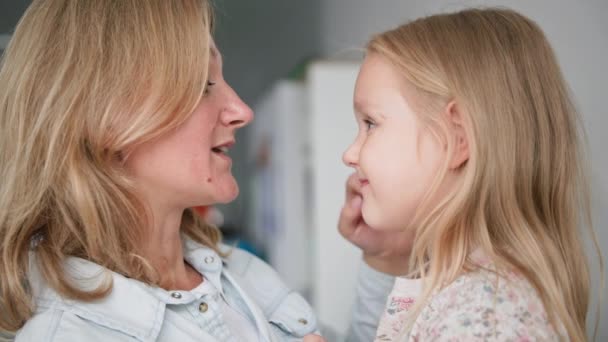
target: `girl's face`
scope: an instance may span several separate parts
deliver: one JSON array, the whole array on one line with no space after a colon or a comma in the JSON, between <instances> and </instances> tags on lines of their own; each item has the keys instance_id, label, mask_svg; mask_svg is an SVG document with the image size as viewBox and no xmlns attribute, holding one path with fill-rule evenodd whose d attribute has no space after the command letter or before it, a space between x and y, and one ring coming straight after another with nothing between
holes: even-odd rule
<instances>
[{"instance_id":1,"label":"girl's face","mask_svg":"<svg viewBox=\"0 0 608 342\"><path fill-rule=\"evenodd\" d=\"M354 142L344 153L343 160L346 165L355 168L362 186L362 215L367 224L378 230L396 230L405 229L411 222L421 201L434 180L445 157L445 150L443 146L430 130L425 128L417 118L406 98L405 85L397 69L382 57L376 54L369 54L361 67L356 84L354 98L355 116L358 123L359 131Z\"/></svg>"},{"instance_id":2,"label":"girl's face","mask_svg":"<svg viewBox=\"0 0 608 342\"><path fill-rule=\"evenodd\" d=\"M209 69L209 81L206 93L188 120L171 133L137 147L129 156L126 162L128 169L135 176L138 188L153 204L161 201L161 205L181 208L218 203L225 203L233 200L238 194L238 186L231 172L232 159L225 153L235 144L235 131L248 124L253 118L252 111L223 79L221 55L213 45Z\"/></svg>"}]
</instances>

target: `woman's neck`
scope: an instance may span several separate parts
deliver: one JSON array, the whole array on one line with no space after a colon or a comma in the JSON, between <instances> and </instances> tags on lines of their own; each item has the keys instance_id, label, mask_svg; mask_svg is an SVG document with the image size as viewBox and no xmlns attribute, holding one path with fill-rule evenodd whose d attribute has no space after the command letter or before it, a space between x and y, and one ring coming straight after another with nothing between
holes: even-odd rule
<instances>
[{"instance_id":1,"label":"woman's neck","mask_svg":"<svg viewBox=\"0 0 608 342\"><path fill-rule=\"evenodd\" d=\"M158 273L159 277L159 287L169 290L190 290L200 284L204 278L191 266L185 262L184 258L182 241L180 231L182 215L182 211L175 211L166 215L159 215L156 211L150 229L147 233L144 249L144 256L151 264Z\"/></svg>"}]
</instances>

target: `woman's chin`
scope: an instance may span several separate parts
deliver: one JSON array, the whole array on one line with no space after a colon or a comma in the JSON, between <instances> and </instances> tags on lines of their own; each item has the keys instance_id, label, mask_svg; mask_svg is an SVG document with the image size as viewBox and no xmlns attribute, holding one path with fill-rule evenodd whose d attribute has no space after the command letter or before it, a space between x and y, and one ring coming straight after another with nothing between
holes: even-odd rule
<instances>
[{"instance_id":1,"label":"woman's chin","mask_svg":"<svg viewBox=\"0 0 608 342\"><path fill-rule=\"evenodd\" d=\"M234 183L221 190L217 197L217 203L220 204L227 204L233 201L238 197L239 193L239 188L235 181Z\"/></svg>"},{"instance_id":2,"label":"woman's chin","mask_svg":"<svg viewBox=\"0 0 608 342\"><path fill-rule=\"evenodd\" d=\"M220 178L206 184L203 189L204 196L208 205L221 204L225 204L229 203L233 201L238 197L239 193L239 187L234 177L230 176L231 177Z\"/></svg>"}]
</instances>

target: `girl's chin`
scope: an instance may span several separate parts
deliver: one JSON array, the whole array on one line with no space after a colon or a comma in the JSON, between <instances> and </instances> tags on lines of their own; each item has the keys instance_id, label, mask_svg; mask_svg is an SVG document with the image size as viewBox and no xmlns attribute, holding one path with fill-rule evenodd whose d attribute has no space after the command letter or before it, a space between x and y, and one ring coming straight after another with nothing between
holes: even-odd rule
<instances>
[{"instance_id":1,"label":"girl's chin","mask_svg":"<svg viewBox=\"0 0 608 342\"><path fill-rule=\"evenodd\" d=\"M382 219L382 215L375 215L371 213L365 214L365 211L362 211L362 217L365 223L372 229L378 231L385 231L387 232L392 231L396 231L400 230L396 226L391 224L390 222L386 222L386 219Z\"/></svg>"}]
</instances>

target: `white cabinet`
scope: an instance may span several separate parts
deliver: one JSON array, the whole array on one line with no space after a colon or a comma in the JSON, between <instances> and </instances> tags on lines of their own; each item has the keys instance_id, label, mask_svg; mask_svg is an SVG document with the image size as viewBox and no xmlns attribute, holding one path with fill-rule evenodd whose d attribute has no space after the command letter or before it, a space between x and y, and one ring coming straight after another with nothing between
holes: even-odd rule
<instances>
[{"instance_id":1,"label":"white cabinet","mask_svg":"<svg viewBox=\"0 0 608 342\"><path fill-rule=\"evenodd\" d=\"M286 280L288 284L296 289L310 294L310 299L321 322L339 332L346 332L350 319L357 269L360 262L360 252L341 237L337 230L337 221L344 199L344 185L347 177L352 171L341 162L342 153L355 137L356 127L352 107L352 96L359 62L319 61L310 64L305 81L280 81L254 108L256 115L251 131L252 141L250 154L254 159L253 195L255 239L266 247L269 261Z\"/></svg>"}]
</instances>

